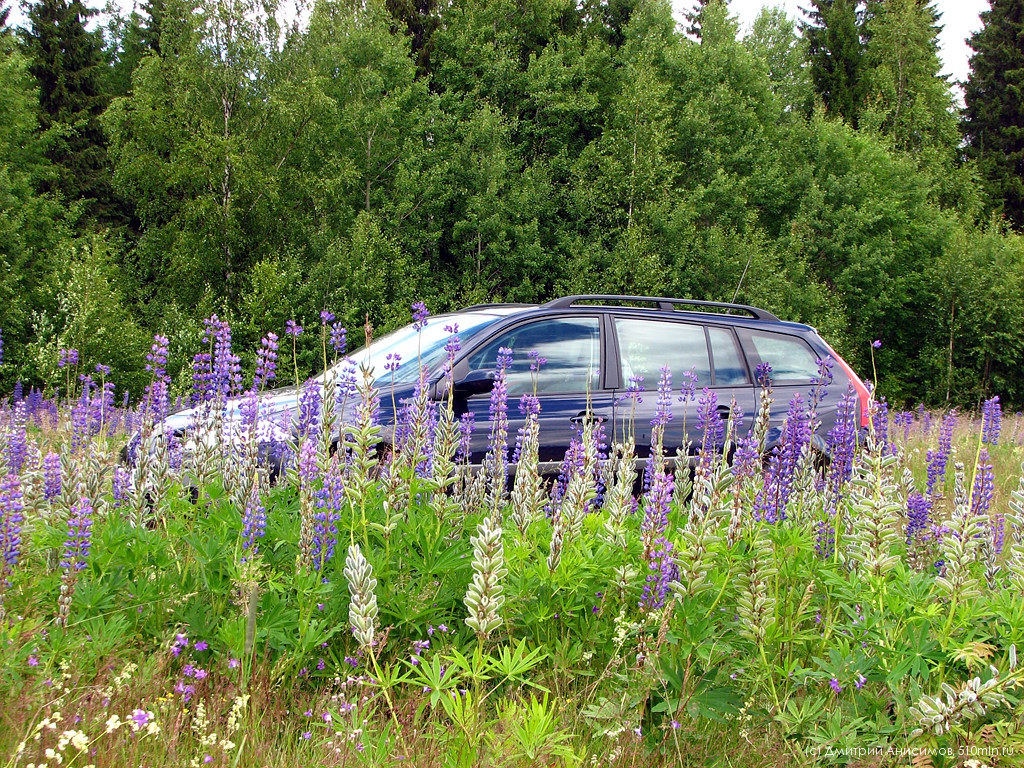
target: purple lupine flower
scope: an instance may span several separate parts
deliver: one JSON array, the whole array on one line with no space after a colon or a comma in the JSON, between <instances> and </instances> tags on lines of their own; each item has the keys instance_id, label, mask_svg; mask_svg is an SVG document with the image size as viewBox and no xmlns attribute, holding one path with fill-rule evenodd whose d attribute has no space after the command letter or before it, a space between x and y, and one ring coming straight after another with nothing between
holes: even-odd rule
<instances>
[{"instance_id":1,"label":"purple lupine flower","mask_svg":"<svg viewBox=\"0 0 1024 768\"><path fill-rule=\"evenodd\" d=\"M154 378L163 378L166 374L166 365L168 357L169 340L166 336L159 334L155 334L153 343L149 352L146 356L147 362L145 366L145 371L152 374Z\"/></svg>"},{"instance_id":2,"label":"purple lupine flower","mask_svg":"<svg viewBox=\"0 0 1024 768\"><path fill-rule=\"evenodd\" d=\"M89 445L89 438L91 407L91 401L89 388L91 381L87 378L86 385L81 395L76 401L71 410L72 436L71 446L73 452L77 452Z\"/></svg>"},{"instance_id":3,"label":"purple lupine flower","mask_svg":"<svg viewBox=\"0 0 1024 768\"><path fill-rule=\"evenodd\" d=\"M843 686L839 683L838 678L832 677L829 682L830 686L836 695L840 694L843 690ZM877 344L880 346L880 342L874 342Z\"/></svg>"},{"instance_id":4,"label":"purple lupine flower","mask_svg":"<svg viewBox=\"0 0 1024 768\"><path fill-rule=\"evenodd\" d=\"M52 501L58 497L62 491L62 468L60 456L56 453L51 451L45 457L42 464L43 468L44 482L44 499L47 501Z\"/></svg>"},{"instance_id":5,"label":"purple lupine flower","mask_svg":"<svg viewBox=\"0 0 1024 768\"><path fill-rule=\"evenodd\" d=\"M110 366L105 365L101 364L96 364L95 371L103 377L109 376L111 370Z\"/></svg>"},{"instance_id":6,"label":"purple lupine flower","mask_svg":"<svg viewBox=\"0 0 1024 768\"><path fill-rule=\"evenodd\" d=\"M746 436L738 439L731 468L731 472L737 480L753 478L761 467L761 459L758 442L753 433L753 426Z\"/></svg>"},{"instance_id":7,"label":"purple lupine flower","mask_svg":"<svg viewBox=\"0 0 1024 768\"><path fill-rule=\"evenodd\" d=\"M443 327L449 336L445 344L446 359L443 368L443 375L445 379L450 379L456 356L461 349L461 340L459 336L459 330L457 322Z\"/></svg>"},{"instance_id":8,"label":"purple lupine flower","mask_svg":"<svg viewBox=\"0 0 1024 768\"><path fill-rule=\"evenodd\" d=\"M992 540L992 545L995 555L1001 555L1003 551L1005 542L1005 515L999 514L994 519L991 524Z\"/></svg>"},{"instance_id":9,"label":"purple lupine flower","mask_svg":"<svg viewBox=\"0 0 1024 768\"><path fill-rule=\"evenodd\" d=\"M320 313L321 325L325 327L335 320L335 315L331 312L327 310L322 310Z\"/></svg>"},{"instance_id":10,"label":"purple lupine flower","mask_svg":"<svg viewBox=\"0 0 1024 768\"><path fill-rule=\"evenodd\" d=\"M566 492L570 481L574 476L582 472L585 461L584 450L582 440L582 426L577 426L560 466L560 471L551 494L552 503L549 509L556 509Z\"/></svg>"},{"instance_id":11,"label":"purple lupine flower","mask_svg":"<svg viewBox=\"0 0 1024 768\"><path fill-rule=\"evenodd\" d=\"M495 381L490 395L489 410L491 425L489 444L485 464L494 467L503 478L507 469L508 444L508 404L506 374L512 360L512 350L502 346L498 351L496 362ZM497 482L503 482L500 478Z\"/></svg>"},{"instance_id":12,"label":"purple lupine flower","mask_svg":"<svg viewBox=\"0 0 1024 768\"><path fill-rule=\"evenodd\" d=\"M261 502L258 485L254 483L248 495L243 517L243 529L242 533L243 539L243 550L250 552L254 556L258 554L258 541L264 537L266 528L266 517L265 508ZM242 562L247 560L243 555Z\"/></svg>"},{"instance_id":13,"label":"purple lupine flower","mask_svg":"<svg viewBox=\"0 0 1024 768\"><path fill-rule=\"evenodd\" d=\"M655 536L662 533L667 529L671 501L674 489L674 477L668 473L657 473L653 476L650 488L643 498L644 510L644 517L641 523L641 530L646 534L645 539L649 537L652 541Z\"/></svg>"},{"instance_id":14,"label":"purple lupine flower","mask_svg":"<svg viewBox=\"0 0 1024 768\"><path fill-rule=\"evenodd\" d=\"M114 384L106 380L101 386L95 386L92 390L94 394L90 401L89 410L89 431L90 435L98 434L105 425L107 425L114 408Z\"/></svg>"},{"instance_id":15,"label":"purple lupine flower","mask_svg":"<svg viewBox=\"0 0 1024 768\"><path fill-rule=\"evenodd\" d=\"M303 330L302 326L298 325L294 320L290 319L286 321L285 331L286 335L291 336L293 339L302 334Z\"/></svg>"},{"instance_id":16,"label":"purple lupine flower","mask_svg":"<svg viewBox=\"0 0 1024 768\"><path fill-rule=\"evenodd\" d=\"M331 325L329 337L329 342L332 348L337 355L344 355L347 347L347 332L345 327L340 322L336 322Z\"/></svg>"},{"instance_id":17,"label":"purple lupine flower","mask_svg":"<svg viewBox=\"0 0 1024 768\"><path fill-rule=\"evenodd\" d=\"M313 484L318 476L319 468L318 470L316 441L312 440L304 440L300 446L297 470L300 480L304 488L310 488Z\"/></svg>"},{"instance_id":18,"label":"purple lupine flower","mask_svg":"<svg viewBox=\"0 0 1024 768\"><path fill-rule=\"evenodd\" d=\"M220 321L215 314L206 320L206 334L204 341L212 337L213 344L213 353L212 374L213 394L220 400L226 399L237 393L241 387L241 371L240 358L231 351L232 339L230 325L225 321Z\"/></svg>"},{"instance_id":19,"label":"purple lupine flower","mask_svg":"<svg viewBox=\"0 0 1024 768\"><path fill-rule=\"evenodd\" d=\"M387 353L385 360L384 370L388 372L393 372L397 371L401 364L401 355L398 353Z\"/></svg>"},{"instance_id":20,"label":"purple lupine flower","mask_svg":"<svg viewBox=\"0 0 1024 768\"><path fill-rule=\"evenodd\" d=\"M682 382L680 386L680 395L677 402L685 403L694 401L697 397L696 393L696 389L698 382L698 377L693 369L683 372L681 376Z\"/></svg>"},{"instance_id":21,"label":"purple lupine flower","mask_svg":"<svg viewBox=\"0 0 1024 768\"><path fill-rule=\"evenodd\" d=\"M856 414L858 397L851 383L844 395L840 398L837 408L835 421L827 436L827 441L831 458L826 481L830 493L829 504L837 504L844 486L852 478L853 464L857 443L857 431Z\"/></svg>"},{"instance_id":22,"label":"purple lupine flower","mask_svg":"<svg viewBox=\"0 0 1024 768\"><path fill-rule=\"evenodd\" d=\"M530 373L537 373L547 362L547 358L541 356L537 350L532 350L528 352L529 366Z\"/></svg>"},{"instance_id":23,"label":"purple lupine flower","mask_svg":"<svg viewBox=\"0 0 1024 768\"><path fill-rule=\"evenodd\" d=\"M27 405L24 400L19 400L14 407L12 415L11 428L8 432L8 443L6 447L6 460L9 470L15 473L21 472L27 459L28 453L28 445L27 428L28 414Z\"/></svg>"},{"instance_id":24,"label":"purple lupine flower","mask_svg":"<svg viewBox=\"0 0 1024 768\"><path fill-rule=\"evenodd\" d=\"M184 464L184 447L182 439L172 432L166 435L168 462L168 468L175 472L180 472Z\"/></svg>"},{"instance_id":25,"label":"purple lupine flower","mask_svg":"<svg viewBox=\"0 0 1024 768\"><path fill-rule=\"evenodd\" d=\"M644 377L640 375L633 375L628 378L625 399L629 399L635 404L643 403L641 394L644 390Z\"/></svg>"},{"instance_id":26,"label":"purple lupine flower","mask_svg":"<svg viewBox=\"0 0 1024 768\"><path fill-rule=\"evenodd\" d=\"M755 367L755 378L757 385L763 388L771 388L773 380L772 376L773 370L769 362L764 362Z\"/></svg>"},{"instance_id":27,"label":"purple lupine flower","mask_svg":"<svg viewBox=\"0 0 1024 768\"><path fill-rule=\"evenodd\" d=\"M819 558L823 560L827 560L833 556L835 545L835 530L833 520L830 514L829 519L819 520L816 525L816 536L815 551Z\"/></svg>"},{"instance_id":28,"label":"purple lupine flower","mask_svg":"<svg viewBox=\"0 0 1024 768\"><path fill-rule=\"evenodd\" d=\"M302 389L297 418L297 430L301 440L317 432L321 413L321 389L319 380L314 378L307 381Z\"/></svg>"},{"instance_id":29,"label":"purple lupine flower","mask_svg":"<svg viewBox=\"0 0 1024 768\"><path fill-rule=\"evenodd\" d=\"M704 388L698 400L697 419L697 428L702 434L702 451L709 452L722 443L725 433L725 425L718 410L717 392Z\"/></svg>"},{"instance_id":30,"label":"purple lupine flower","mask_svg":"<svg viewBox=\"0 0 1024 768\"><path fill-rule=\"evenodd\" d=\"M431 315L423 302L417 302L412 305L413 324L416 331L420 331L427 325L427 318Z\"/></svg>"},{"instance_id":31,"label":"purple lupine flower","mask_svg":"<svg viewBox=\"0 0 1024 768\"><path fill-rule=\"evenodd\" d=\"M1001 424L1001 412L1000 397L997 395L992 398L984 402L983 409L982 434L981 438L982 442L994 445L998 444L998 440Z\"/></svg>"},{"instance_id":32,"label":"purple lupine flower","mask_svg":"<svg viewBox=\"0 0 1024 768\"><path fill-rule=\"evenodd\" d=\"M91 530L93 519L93 508L89 497L81 497L79 501L71 507L68 523L68 533L65 541L63 558L60 564L63 569L78 571L86 568L91 546Z\"/></svg>"},{"instance_id":33,"label":"purple lupine flower","mask_svg":"<svg viewBox=\"0 0 1024 768\"><path fill-rule=\"evenodd\" d=\"M471 440L474 427L474 414L471 412L466 412L460 415L459 432L459 441L456 456L456 461L469 461L471 454Z\"/></svg>"},{"instance_id":34,"label":"purple lupine flower","mask_svg":"<svg viewBox=\"0 0 1024 768\"><path fill-rule=\"evenodd\" d=\"M60 349L58 359L58 367L62 368L67 367L74 367L78 365L79 359L79 353L77 349L71 348L69 349Z\"/></svg>"},{"instance_id":35,"label":"purple lupine flower","mask_svg":"<svg viewBox=\"0 0 1024 768\"><path fill-rule=\"evenodd\" d=\"M344 484L342 475L336 466L332 466L325 477L322 487L317 491L315 505L317 510L314 514L313 538L311 550L311 559L314 569L322 573L328 562L333 558L338 536L337 522L340 518L340 512L344 504Z\"/></svg>"},{"instance_id":36,"label":"purple lupine flower","mask_svg":"<svg viewBox=\"0 0 1024 768\"><path fill-rule=\"evenodd\" d=\"M9 575L20 559L22 542L21 531L24 520L24 506L20 477L12 472L0 480L0 588L5 587Z\"/></svg>"},{"instance_id":37,"label":"purple lupine flower","mask_svg":"<svg viewBox=\"0 0 1024 768\"><path fill-rule=\"evenodd\" d=\"M673 415L671 409L672 396L671 377L671 372L669 366L662 366L658 384L657 397L654 417L651 422L652 427L659 427L663 430L672 419Z\"/></svg>"},{"instance_id":38,"label":"purple lupine flower","mask_svg":"<svg viewBox=\"0 0 1024 768\"><path fill-rule=\"evenodd\" d=\"M939 485L945 478L948 461L952 448L952 439L957 417L956 411L952 410L944 415L939 430L938 444L934 453L930 448L926 454L927 462L927 472L926 491L929 496L934 496Z\"/></svg>"},{"instance_id":39,"label":"purple lupine flower","mask_svg":"<svg viewBox=\"0 0 1024 768\"><path fill-rule=\"evenodd\" d=\"M903 442L905 443L909 440L910 430L913 423L914 415L912 411L898 411L893 414L892 423L894 428L898 427L902 427L903 431Z\"/></svg>"},{"instance_id":40,"label":"purple lupine flower","mask_svg":"<svg viewBox=\"0 0 1024 768\"><path fill-rule=\"evenodd\" d=\"M168 399L170 380L166 373L166 365L168 356L169 340L166 336L156 334L149 353L147 353L145 370L151 374L151 380L146 389L145 396L145 401L154 421L160 421L166 416L168 409Z\"/></svg>"},{"instance_id":41,"label":"purple lupine flower","mask_svg":"<svg viewBox=\"0 0 1024 768\"><path fill-rule=\"evenodd\" d=\"M987 516L994 493L994 475L993 468L987 447L983 446L980 450L972 489L971 502L971 514Z\"/></svg>"},{"instance_id":42,"label":"purple lupine flower","mask_svg":"<svg viewBox=\"0 0 1024 768\"><path fill-rule=\"evenodd\" d=\"M125 467L117 466L114 470L112 481L112 496L115 502L114 506L118 507L127 500L129 491L131 484L131 475L129 470Z\"/></svg>"},{"instance_id":43,"label":"purple lupine flower","mask_svg":"<svg viewBox=\"0 0 1024 768\"><path fill-rule=\"evenodd\" d=\"M12 401L16 403L20 402L23 398L23 384L19 379L15 384L14 389L12 395Z\"/></svg>"},{"instance_id":44,"label":"purple lupine flower","mask_svg":"<svg viewBox=\"0 0 1024 768\"><path fill-rule=\"evenodd\" d=\"M880 339L876 339L878 340L873 341L871 346L875 349L878 349L882 347L882 342Z\"/></svg>"},{"instance_id":45,"label":"purple lupine flower","mask_svg":"<svg viewBox=\"0 0 1024 768\"><path fill-rule=\"evenodd\" d=\"M278 356L278 335L272 332L262 337L257 355L257 362L253 385L257 390L262 391L276 376L276 372Z\"/></svg>"},{"instance_id":46,"label":"purple lupine flower","mask_svg":"<svg viewBox=\"0 0 1024 768\"><path fill-rule=\"evenodd\" d=\"M785 518L785 508L792 490L792 485L798 460L804 445L811 440L810 414L804 406L801 395L797 393L790 402L779 443L773 448L764 485L759 491L755 500L755 519L775 523Z\"/></svg>"},{"instance_id":47,"label":"purple lupine flower","mask_svg":"<svg viewBox=\"0 0 1024 768\"><path fill-rule=\"evenodd\" d=\"M908 545L919 539L922 534L929 529L931 525L932 503L931 498L915 491L909 494L906 504L907 512L907 519L906 540Z\"/></svg>"},{"instance_id":48,"label":"purple lupine flower","mask_svg":"<svg viewBox=\"0 0 1024 768\"><path fill-rule=\"evenodd\" d=\"M896 450L896 446L889 441L889 418L888 403L884 397L874 401L874 409L871 415L871 420L873 425L876 443L881 454L893 454Z\"/></svg>"},{"instance_id":49,"label":"purple lupine flower","mask_svg":"<svg viewBox=\"0 0 1024 768\"><path fill-rule=\"evenodd\" d=\"M41 413L43 405L43 394L38 388L32 387L26 400L28 415L33 418L38 426L42 426Z\"/></svg>"},{"instance_id":50,"label":"purple lupine flower","mask_svg":"<svg viewBox=\"0 0 1024 768\"><path fill-rule=\"evenodd\" d=\"M239 417L243 433L251 435L254 431L257 425L259 410L259 396L255 386L246 391L239 404Z\"/></svg>"},{"instance_id":51,"label":"purple lupine flower","mask_svg":"<svg viewBox=\"0 0 1024 768\"><path fill-rule=\"evenodd\" d=\"M648 563L648 574L640 602L640 607L655 610L664 606L670 585L679 579L679 569L673 554L673 545L663 534L655 539L652 546Z\"/></svg>"},{"instance_id":52,"label":"purple lupine flower","mask_svg":"<svg viewBox=\"0 0 1024 768\"><path fill-rule=\"evenodd\" d=\"M830 354L824 357L816 360L818 368L816 375L811 379L812 389L809 395L809 407L811 411L816 413L818 405L823 402L827 394L827 387L833 382L833 368L834 362Z\"/></svg>"},{"instance_id":53,"label":"purple lupine flower","mask_svg":"<svg viewBox=\"0 0 1024 768\"><path fill-rule=\"evenodd\" d=\"M192 391L190 397L190 402L193 406L212 401L214 394L213 388L212 355L207 352L202 352L194 355L192 365Z\"/></svg>"}]
</instances>

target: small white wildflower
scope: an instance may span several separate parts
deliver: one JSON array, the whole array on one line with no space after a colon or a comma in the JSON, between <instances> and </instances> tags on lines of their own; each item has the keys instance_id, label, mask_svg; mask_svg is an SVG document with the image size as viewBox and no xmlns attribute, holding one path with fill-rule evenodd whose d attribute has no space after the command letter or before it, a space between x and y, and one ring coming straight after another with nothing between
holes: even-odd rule
<instances>
[{"instance_id":1,"label":"small white wildflower","mask_svg":"<svg viewBox=\"0 0 1024 768\"><path fill-rule=\"evenodd\" d=\"M118 714L113 714L106 722L105 726L107 734L113 733L120 728L123 723Z\"/></svg>"},{"instance_id":2,"label":"small white wildflower","mask_svg":"<svg viewBox=\"0 0 1024 768\"><path fill-rule=\"evenodd\" d=\"M234 699L227 723L228 733L234 733L238 728L240 718L246 709L249 698L249 694L246 694L238 696Z\"/></svg>"},{"instance_id":3,"label":"small white wildflower","mask_svg":"<svg viewBox=\"0 0 1024 768\"><path fill-rule=\"evenodd\" d=\"M85 733L81 731L77 731L71 739L72 746L80 752L84 752L89 746L89 740Z\"/></svg>"},{"instance_id":4,"label":"small white wildflower","mask_svg":"<svg viewBox=\"0 0 1024 768\"><path fill-rule=\"evenodd\" d=\"M236 746L235 743L227 739L222 739L219 746L226 752L232 750Z\"/></svg>"}]
</instances>

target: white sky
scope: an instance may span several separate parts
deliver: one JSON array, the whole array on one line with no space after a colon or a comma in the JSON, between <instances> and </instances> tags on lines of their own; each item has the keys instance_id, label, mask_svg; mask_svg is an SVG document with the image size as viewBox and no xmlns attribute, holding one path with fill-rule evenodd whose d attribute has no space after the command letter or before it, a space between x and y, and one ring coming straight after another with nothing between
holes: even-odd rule
<instances>
[{"instance_id":1,"label":"white sky","mask_svg":"<svg viewBox=\"0 0 1024 768\"><path fill-rule=\"evenodd\" d=\"M981 28L980 13L989 8L989 0L932 0L941 15L939 22L945 26L940 35L940 53L944 66L943 73L960 82L966 80L969 69L968 62L971 52L965 41L968 36ZM739 17L742 34L748 31L762 7L782 7L790 17L799 20L805 19L800 8L810 6L810 0L730 0L729 5L731 14ZM678 19L694 5L693 0L671 0Z\"/></svg>"}]
</instances>

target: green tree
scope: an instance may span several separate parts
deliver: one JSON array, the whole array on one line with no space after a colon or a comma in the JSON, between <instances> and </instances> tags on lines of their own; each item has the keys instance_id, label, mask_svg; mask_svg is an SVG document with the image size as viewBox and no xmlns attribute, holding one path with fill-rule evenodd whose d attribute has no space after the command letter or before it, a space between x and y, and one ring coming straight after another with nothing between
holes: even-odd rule
<instances>
[{"instance_id":1,"label":"green tree","mask_svg":"<svg viewBox=\"0 0 1024 768\"><path fill-rule=\"evenodd\" d=\"M967 156L976 160L993 206L1018 230L1024 229L1024 0L991 0L990 9L982 13L983 28L971 37L969 43L974 52L970 61L971 70L965 88L965 107L963 129L967 144Z\"/></svg>"},{"instance_id":2,"label":"green tree","mask_svg":"<svg viewBox=\"0 0 1024 768\"><path fill-rule=\"evenodd\" d=\"M895 147L913 153L939 153L950 157L957 150L958 136L953 99L948 82L940 73L941 63L938 54L938 14L934 7L915 0L889 0L880 4L868 23L870 35L864 58L866 103L860 125L872 128L890 136Z\"/></svg>"},{"instance_id":3,"label":"green tree","mask_svg":"<svg viewBox=\"0 0 1024 768\"><path fill-rule=\"evenodd\" d=\"M0 391L9 391L16 378L32 379L24 350L31 336L33 313L49 304L49 277L58 259L56 253L60 244L68 234L64 209L49 196L37 192L52 175L52 168L45 156L43 144L38 134L37 117L39 98L35 80L29 72L29 60L18 50L12 35L0 34L0 125L5 126L0 133L0 275L0 326L3 330L5 347L5 364L0 370Z\"/></svg>"},{"instance_id":4,"label":"green tree","mask_svg":"<svg viewBox=\"0 0 1024 768\"><path fill-rule=\"evenodd\" d=\"M856 0L811 0L811 7L805 10L807 20L803 25L812 82L828 113L839 116L856 128L863 99L863 48Z\"/></svg>"},{"instance_id":5,"label":"green tree","mask_svg":"<svg viewBox=\"0 0 1024 768\"><path fill-rule=\"evenodd\" d=\"M116 223L122 221L122 214L110 188L106 141L99 119L109 101L103 90L105 75L101 41L97 33L89 32L85 26L87 19L94 14L79 0L40 0L27 8L30 27L24 38L25 50L31 60L30 70L38 83L40 103L39 121L47 143L47 155L57 170L56 176L46 184L46 190L58 193L69 202L83 201L89 217L103 223Z\"/></svg>"},{"instance_id":6,"label":"green tree","mask_svg":"<svg viewBox=\"0 0 1024 768\"><path fill-rule=\"evenodd\" d=\"M188 3L167 4L160 41L162 55L144 57L133 74L131 93L112 102L104 121L111 137L111 153L115 162L115 183L134 203L144 230L136 250L141 282L165 286L167 296L187 306L196 306L211 286L215 294L231 301L238 296L247 268L275 249L300 246L308 235L301 226L305 219L288 215L288 206L296 202L287 184L292 169L288 164L303 143L314 112L321 107L306 49L290 36L282 40L272 7L241 0L210 0L195 14ZM295 194L309 188L304 183Z\"/></svg>"},{"instance_id":7,"label":"green tree","mask_svg":"<svg viewBox=\"0 0 1024 768\"><path fill-rule=\"evenodd\" d=\"M804 65L807 56L805 39L799 35L796 21L788 16L782 8L765 8L760 11L753 24L750 32L743 41L748 50L761 60L766 68L772 92L782 101L786 114L803 115L810 111L813 101L813 91L807 69Z\"/></svg>"}]
</instances>

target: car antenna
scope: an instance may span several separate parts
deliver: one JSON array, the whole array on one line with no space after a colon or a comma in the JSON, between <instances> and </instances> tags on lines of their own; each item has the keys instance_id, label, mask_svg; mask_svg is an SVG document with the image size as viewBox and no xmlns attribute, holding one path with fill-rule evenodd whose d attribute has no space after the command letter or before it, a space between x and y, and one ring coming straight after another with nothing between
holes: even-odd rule
<instances>
[{"instance_id":1,"label":"car antenna","mask_svg":"<svg viewBox=\"0 0 1024 768\"><path fill-rule=\"evenodd\" d=\"M732 299L731 303L735 304L737 300L739 292L746 274L752 261L753 254L753 250L751 250L748 256L748 258L743 271L741 275Z\"/></svg>"}]
</instances>

